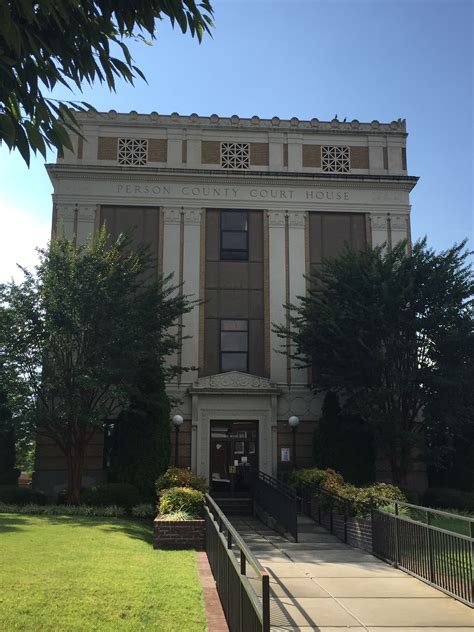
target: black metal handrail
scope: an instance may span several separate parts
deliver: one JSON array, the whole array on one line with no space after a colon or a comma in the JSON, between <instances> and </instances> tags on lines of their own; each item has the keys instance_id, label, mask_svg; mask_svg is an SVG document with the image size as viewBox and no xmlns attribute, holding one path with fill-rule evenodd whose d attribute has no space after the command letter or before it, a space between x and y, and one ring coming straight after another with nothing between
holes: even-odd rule
<instances>
[{"instance_id":1,"label":"black metal handrail","mask_svg":"<svg viewBox=\"0 0 474 632\"><path fill-rule=\"evenodd\" d=\"M337 495L320 491L316 497L319 501L326 499L330 501L326 506L318 501L317 514L318 523L322 524L322 513L329 513L329 530L334 533L334 516L343 516L344 540L346 543L349 516L362 513L370 517L372 532L372 548L375 555L474 608L474 518L382 497L374 497L374 503L355 502ZM462 521L469 524L469 536L448 529L431 524L434 515ZM401 506L411 511L412 516L399 514ZM425 523L416 517L425 515ZM377 508L376 503L385 505ZM386 509L393 507L393 513Z\"/></svg>"},{"instance_id":2,"label":"black metal handrail","mask_svg":"<svg viewBox=\"0 0 474 632\"><path fill-rule=\"evenodd\" d=\"M429 523L428 515L432 515L434 514L444 516L453 519L469 523L471 526L471 533L474 528L474 518L469 516L432 508L413 504L403 501L395 500L377 496L376 499L382 501L388 505L392 505L396 508L401 506L409 508L425 514L428 525Z\"/></svg>"},{"instance_id":3,"label":"black metal handrail","mask_svg":"<svg viewBox=\"0 0 474 632\"><path fill-rule=\"evenodd\" d=\"M394 508L394 514L374 507L371 513L373 549L377 556L392 563L396 566L468 605L474 608L474 520L461 515L383 498L382 500ZM454 531L431 524L431 517L435 514L469 523L469 536ZM399 513L400 505L420 514L425 514L426 522Z\"/></svg>"},{"instance_id":4,"label":"black metal handrail","mask_svg":"<svg viewBox=\"0 0 474 632\"><path fill-rule=\"evenodd\" d=\"M296 542L298 541L297 512L298 514L298 498L295 492L291 487L267 474L259 470L255 477L254 490L254 502L273 518L279 526L283 528L285 532L291 534Z\"/></svg>"},{"instance_id":5,"label":"black metal handrail","mask_svg":"<svg viewBox=\"0 0 474 632\"><path fill-rule=\"evenodd\" d=\"M269 575L246 546L242 539L212 498L207 493L205 497L206 541L206 551L230 632L270 632L270 608ZM260 600L249 579L249 573L261 584L261 598Z\"/></svg>"}]
</instances>

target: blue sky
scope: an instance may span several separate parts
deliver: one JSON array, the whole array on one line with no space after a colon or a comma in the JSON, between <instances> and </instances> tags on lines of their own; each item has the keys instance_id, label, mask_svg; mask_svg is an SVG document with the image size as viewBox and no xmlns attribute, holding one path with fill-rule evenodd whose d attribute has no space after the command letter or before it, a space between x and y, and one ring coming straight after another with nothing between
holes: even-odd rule
<instances>
[{"instance_id":1,"label":"blue sky","mask_svg":"<svg viewBox=\"0 0 474 632\"><path fill-rule=\"evenodd\" d=\"M412 233L415 238L428 234L429 243L438 250L473 234L473 0L214 0L216 27L212 37L200 44L163 23L153 47L133 43L133 56L148 78L148 84L138 80L134 88L120 82L115 95L98 85L75 97L91 102L97 109L164 113L232 115L291 118L330 120L337 112L339 118L388 121L401 117L408 119L408 172L421 178L412 196ZM41 158L34 159L28 171L20 157L0 147L0 281L12 275L16 261L30 266L34 260L34 246L44 244L49 234L52 189ZM65 91L54 96L70 98Z\"/></svg>"}]
</instances>

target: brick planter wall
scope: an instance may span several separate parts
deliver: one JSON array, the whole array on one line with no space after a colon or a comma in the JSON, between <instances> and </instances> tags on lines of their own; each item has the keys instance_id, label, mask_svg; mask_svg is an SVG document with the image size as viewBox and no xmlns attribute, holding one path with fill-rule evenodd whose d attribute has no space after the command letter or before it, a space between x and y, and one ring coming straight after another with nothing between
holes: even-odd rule
<instances>
[{"instance_id":1,"label":"brick planter wall","mask_svg":"<svg viewBox=\"0 0 474 632\"><path fill-rule=\"evenodd\" d=\"M372 527L370 518L348 517L346 526L347 536L347 544L351 546L365 550L372 553L373 552L372 543ZM331 526L331 513L327 511L322 511L320 524L331 532L342 541L344 542L344 515L334 512L332 514L332 529ZM312 518L318 522L318 504L317 499L312 499L310 514Z\"/></svg>"},{"instance_id":2,"label":"brick planter wall","mask_svg":"<svg viewBox=\"0 0 474 632\"><path fill-rule=\"evenodd\" d=\"M200 551L205 550L205 519L200 519L185 521L169 521L163 520L158 517L154 520L154 526L153 545L155 549L194 549Z\"/></svg>"}]
</instances>

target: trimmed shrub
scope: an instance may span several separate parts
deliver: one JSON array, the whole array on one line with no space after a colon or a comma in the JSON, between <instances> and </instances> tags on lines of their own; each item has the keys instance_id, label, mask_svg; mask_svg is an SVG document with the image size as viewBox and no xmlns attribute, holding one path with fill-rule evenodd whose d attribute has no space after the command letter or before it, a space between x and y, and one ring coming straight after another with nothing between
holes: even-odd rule
<instances>
[{"instance_id":1,"label":"trimmed shrub","mask_svg":"<svg viewBox=\"0 0 474 632\"><path fill-rule=\"evenodd\" d=\"M143 500L137 488L132 485L124 483L109 483L92 487L87 489L81 494L80 501L81 505L99 506L102 507L114 505L127 509L131 509L134 506L139 504Z\"/></svg>"},{"instance_id":2,"label":"trimmed shrub","mask_svg":"<svg viewBox=\"0 0 474 632\"><path fill-rule=\"evenodd\" d=\"M6 504L17 505L21 506L33 503L38 505L42 505L46 504L46 497L42 492L23 487L19 487L15 485L0 485L0 502Z\"/></svg>"},{"instance_id":3,"label":"trimmed shrub","mask_svg":"<svg viewBox=\"0 0 474 632\"><path fill-rule=\"evenodd\" d=\"M371 507L385 507L388 502L380 500L380 497L390 500L406 501L406 497L398 487L385 483L377 483L364 487L359 487L345 482L340 474L331 469L324 470L316 469L304 469L293 471L289 482L299 496L307 497L321 496L320 503L322 508L342 512L346 508L351 515L366 515ZM333 495L339 498L329 498L320 492ZM345 499L349 503L343 503Z\"/></svg>"},{"instance_id":4,"label":"trimmed shrub","mask_svg":"<svg viewBox=\"0 0 474 632\"><path fill-rule=\"evenodd\" d=\"M324 470L313 468L311 469L302 469L293 471L289 478L288 484L295 489L298 496L305 497L310 497L316 495L321 490L330 493L337 494L341 486L344 485L344 479L339 473L331 469Z\"/></svg>"},{"instance_id":5,"label":"trimmed shrub","mask_svg":"<svg viewBox=\"0 0 474 632\"><path fill-rule=\"evenodd\" d=\"M125 515L125 508L116 506L100 507L94 507L83 505L42 505L32 504L20 505L0 503L0 513L17 513L29 515L59 516L63 515L68 516L86 516L109 517L121 517Z\"/></svg>"},{"instance_id":6,"label":"trimmed shrub","mask_svg":"<svg viewBox=\"0 0 474 632\"><path fill-rule=\"evenodd\" d=\"M145 518L154 517L156 514L156 509L154 505L150 503L141 503L131 508L133 509L131 511L132 516L139 518Z\"/></svg>"},{"instance_id":7,"label":"trimmed shrub","mask_svg":"<svg viewBox=\"0 0 474 632\"><path fill-rule=\"evenodd\" d=\"M474 492L465 492L457 489L449 488L429 488L424 495L424 504L430 507L445 509L455 509L467 512L474 512Z\"/></svg>"},{"instance_id":8,"label":"trimmed shrub","mask_svg":"<svg viewBox=\"0 0 474 632\"><path fill-rule=\"evenodd\" d=\"M195 516L192 515L188 512L181 510L182 511L177 511L167 514L159 516L162 521L183 521L194 520Z\"/></svg>"},{"instance_id":9,"label":"trimmed shrub","mask_svg":"<svg viewBox=\"0 0 474 632\"><path fill-rule=\"evenodd\" d=\"M187 468L179 468L171 467L156 481L156 491L159 496L162 491L176 487L183 487L195 489L203 493L207 492L207 487L206 480L193 472Z\"/></svg>"},{"instance_id":10,"label":"trimmed shrub","mask_svg":"<svg viewBox=\"0 0 474 632\"><path fill-rule=\"evenodd\" d=\"M194 518L202 514L204 505L204 494L200 491L187 487L176 487L165 490L161 493L159 505L159 511L160 515L166 515L178 511L184 511L188 513Z\"/></svg>"}]
</instances>

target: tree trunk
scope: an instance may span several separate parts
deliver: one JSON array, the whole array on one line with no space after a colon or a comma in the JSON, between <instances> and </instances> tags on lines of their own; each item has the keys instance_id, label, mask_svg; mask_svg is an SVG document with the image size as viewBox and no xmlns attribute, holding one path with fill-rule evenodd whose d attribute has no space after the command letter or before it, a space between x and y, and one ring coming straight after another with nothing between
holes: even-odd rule
<instances>
[{"instance_id":1,"label":"tree trunk","mask_svg":"<svg viewBox=\"0 0 474 632\"><path fill-rule=\"evenodd\" d=\"M79 504L81 490L85 447L86 446L71 446L69 452L66 456L67 466L67 500L68 504Z\"/></svg>"},{"instance_id":2,"label":"tree trunk","mask_svg":"<svg viewBox=\"0 0 474 632\"><path fill-rule=\"evenodd\" d=\"M402 488L407 488L407 471L400 461L399 455L392 453L390 460L392 479L393 484Z\"/></svg>"}]
</instances>

